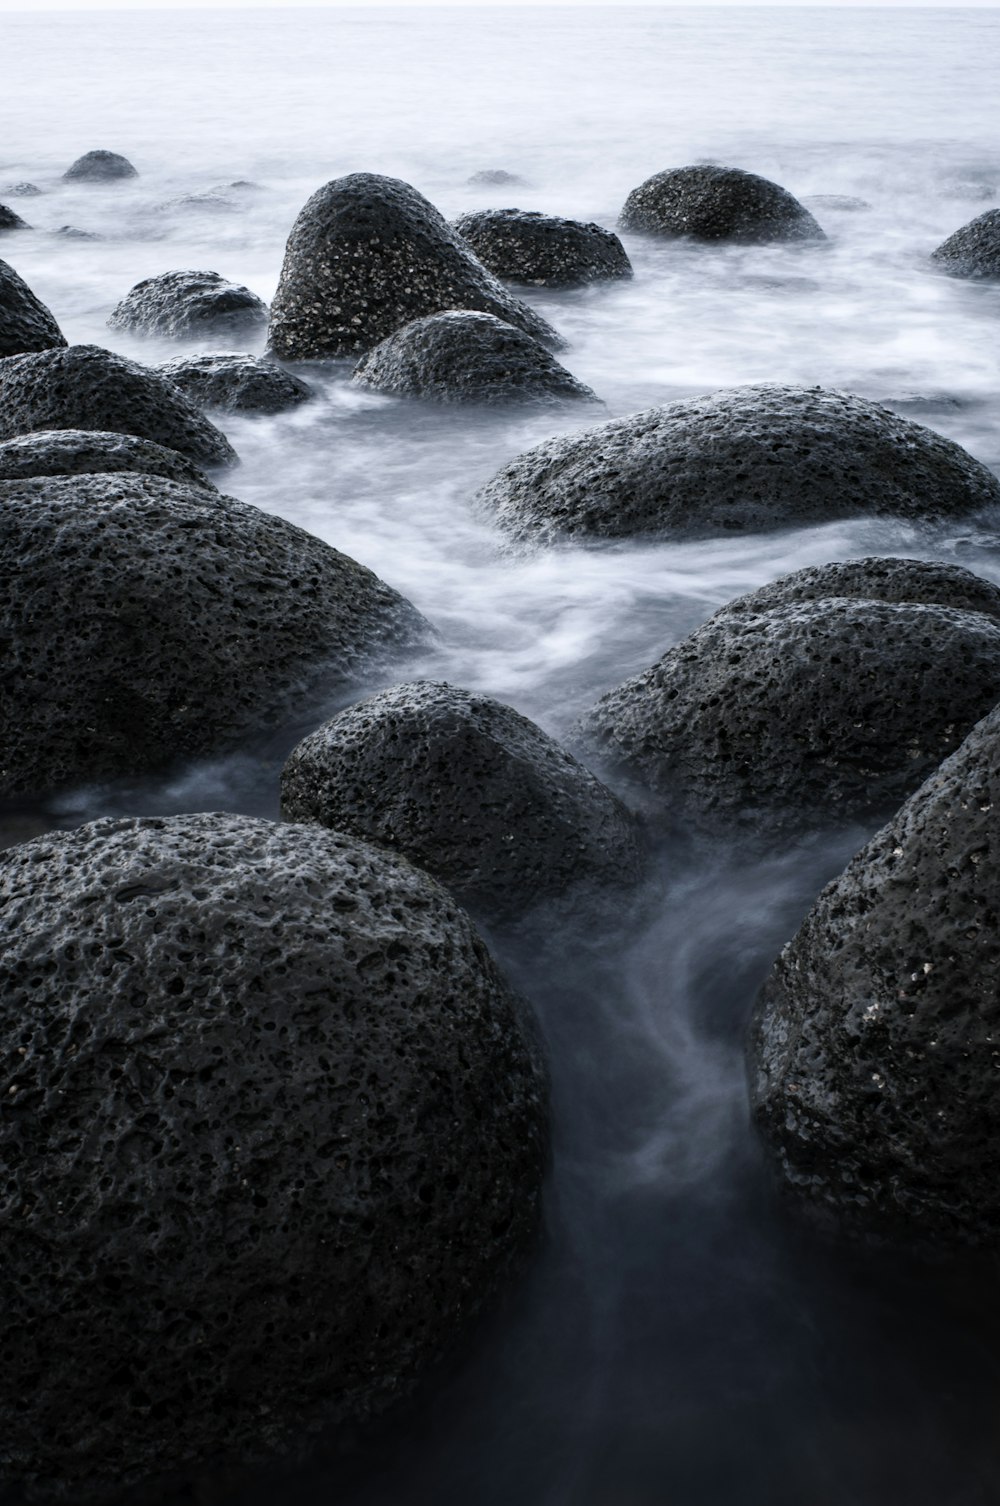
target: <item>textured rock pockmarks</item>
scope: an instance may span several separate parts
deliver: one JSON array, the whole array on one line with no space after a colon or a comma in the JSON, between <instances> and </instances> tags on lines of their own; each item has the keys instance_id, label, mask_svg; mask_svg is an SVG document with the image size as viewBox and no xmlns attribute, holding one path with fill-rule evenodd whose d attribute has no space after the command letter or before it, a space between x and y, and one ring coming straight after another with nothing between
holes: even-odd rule
<instances>
[{"instance_id":1,"label":"textured rock pockmarks","mask_svg":"<svg viewBox=\"0 0 1000 1506\"><path fill-rule=\"evenodd\" d=\"M29 478L124 472L153 475L215 491L216 487L200 469L176 451L150 441L123 434L84 430L46 430L0 443L0 481L25 480Z\"/></svg>"},{"instance_id":2,"label":"textured rock pockmarks","mask_svg":"<svg viewBox=\"0 0 1000 1506\"><path fill-rule=\"evenodd\" d=\"M298 406L313 396L313 390L301 379L271 360L240 354L199 354L177 357L159 367L160 373L181 389L190 400L200 406L218 408L226 411L272 414Z\"/></svg>"},{"instance_id":3,"label":"textured rock pockmarks","mask_svg":"<svg viewBox=\"0 0 1000 1506\"><path fill-rule=\"evenodd\" d=\"M171 271L140 281L116 306L108 320L109 328L130 330L140 334L179 337L232 335L239 336L265 329L268 319L268 307L258 296L242 285L230 282L219 273L211 271Z\"/></svg>"},{"instance_id":4,"label":"textured rock pockmarks","mask_svg":"<svg viewBox=\"0 0 1000 1506\"><path fill-rule=\"evenodd\" d=\"M940 245L932 254L932 258L948 275L974 279L1000 279L1000 207L987 211L962 227Z\"/></svg>"},{"instance_id":5,"label":"textured rock pockmarks","mask_svg":"<svg viewBox=\"0 0 1000 1506\"><path fill-rule=\"evenodd\" d=\"M63 175L65 181L104 183L135 178L140 175L128 159L121 155L107 150L99 149L88 152L77 159Z\"/></svg>"},{"instance_id":6,"label":"textured rock pockmarks","mask_svg":"<svg viewBox=\"0 0 1000 1506\"><path fill-rule=\"evenodd\" d=\"M500 280L555 287L579 286L596 281L631 278L632 266L617 235L599 225L517 209L493 209L461 215L453 226L472 247L479 260Z\"/></svg>"},{"instance_id":7,"label":"textured rock pockmarks","mask_svg":"<svg viewBox=\"0 0 1000 1506\"><path fill-rule=\"evenodd\" d=\"M791 193L769 180L743 170L713 165L701 165L669 170L653 175L629 194L620 217L621 229L674 237L684 236L703 241L728 241L753 244L777 241L821 241L826 237L815 219Z\"/></svg>"},{"instance_id":8,"label":"textured rock pockmarks","mask_svg":"<svg viewBox=\"0 0 1000 1506\"><path fill-rule=\"evenodd\" d=\"M54 316L7 262L0 260L0 358L67 347L67 343Z\"/></svg>"}]
</instances>

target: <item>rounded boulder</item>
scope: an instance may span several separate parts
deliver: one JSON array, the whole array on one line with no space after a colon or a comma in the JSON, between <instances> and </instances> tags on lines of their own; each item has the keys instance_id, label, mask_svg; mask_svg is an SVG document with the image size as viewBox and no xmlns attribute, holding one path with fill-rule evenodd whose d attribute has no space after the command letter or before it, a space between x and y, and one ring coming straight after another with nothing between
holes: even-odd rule
<instances>
[{"instance_id":1,"label":"rounded boulder","mask_svg":"<svg viewBox=\"0 0 1000 1506\"><path fill-rule=\"evenodd\" d=\"M469 243L479 260L501 280L544 286L562 287L577 286L597 281L632 277L632 266L618 236L598 225L519 209L496 209L465 214L454 222L454 228Z\"/></svg>"},{"instance_id":2,"label":"rounded boulder","mask_svg":"<svg viewBox=\"0 0 1000 1506\"><path fill-rule=\"evenodd\" d=\"M0 204L0 232L32 229L26 221L8 206Z\"/></svg>"},{"instance_id":3,"label":"rounded boulder","mask_svg":"<svg viewBox=\"0 0 1000 1506\"><path fill-rule=\"evenodd\" d=\"M950 276L975 279L1000 279L1000 208L994 208L977 217L944 241L932 254L932 258Z\"/></svg>"},{"instance_id":4,"label":"rounded boulder","mask_svg":"<svg viewBox=\"0 0 1000 1506\"><path fill-rule=\"evenodd\" d=\"M159 335L184 338L208 333L241 335L266 327L269 308L259 297L244 286L230 282L218 273L210 271L171 271L139 281L118 304L107 320L109 328L127 330L146 335Z\"/></svg>"},{"instance_id":5,"label":"rounded boulder","mask_svg":"<svg viewBox=\"0 0 1000 1506\"><path fill-rule=\"evenodd\" d=\"M123 155L102 149L97 149L89 152L77 159L63 175L64 180L79 182L109 182L135 178L140 176L134 166Z\"/></svg>"},{"instance_id":6,"label":"rounded boulder","mask_svg":"<svg viewBox=\"0 0 1000 1506\"><path fill-rule=\"evenodd\" d=\"M50 310L42 303L18 274L5 262L0 259L0 359L23 354L65 348L67 342Z\"/></svg>"},{"instance_id":7,"label":"rounded boulder","mask_svg":"<svg viewBox=\"0 0 1000 1506\"><path fill-rule=\"evenodd\" d=\"M216 487L202 471L178 452L150 441L116 433L80 430L50 430L20 437L0 443L0 481L12 481L32 478L101 473L132 472L153 475L215 491Z\"/></svg>"},{"instance_id":8,"label":"rounded boulder","mask_svg":"<svg viewBox=\"0 0 1000 1506\"><path fill-rule=\"evenodd\" d=\"M176 357L157 368L162 375L181 389L190 400L200 406L217 408L225 411L273 414L301 405L313 395L313 390L303 381L273 361L248 355L219 353Z\"/></svg>"},{"instance_id":9,"label":"rounded boulder","mask_svg":"<svg viewBox=\"0 0 1000 1506\"><path fill-rule=\"evenodd\" d=\"M653 175L629 194L619 220L622 229L671 237L690 237L697 240L749 243L825 240L824 232L809 211L786 189L758 175L738 169L706 164L669 170Z\"/></svg>"}]
</instances>

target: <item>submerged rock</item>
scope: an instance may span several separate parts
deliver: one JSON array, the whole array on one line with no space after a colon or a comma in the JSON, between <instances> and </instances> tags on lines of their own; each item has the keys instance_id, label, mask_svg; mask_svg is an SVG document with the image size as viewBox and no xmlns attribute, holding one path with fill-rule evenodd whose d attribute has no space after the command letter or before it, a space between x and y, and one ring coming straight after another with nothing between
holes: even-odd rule
<instances>
[{"instance_id":1,"label":"submerged rock","mask_svg":"<svg viewBox=\"0 0 1000 1506\"><path fill-rule=\"evenodd\" d=\"M275 413L300 405L313 395L313 390L306 383L271 360L240 354L201 354L176 357L158 368L161 374L180 388L197 405L238 412Z\"/></svg>"},{"instance_id":2,"label":"submerged rock","mask_svg":"<svg viewBox=\"0 0 1000 1506\"><path fill-rule=\"evenodd\" d=\"M373 347L403 325L430 314L461 308L490 313L549 345L558 345L558 336L539 315L511 295L478 261L431 203L404 181L360 172L328 183L312 196L298 216L288 241L281 277L272 307L269 343L274 354L282 359L299 360L355 356Z\"/></svg>"},{"instance_id":3,"label":"submerged rock","mask_svg":"<svg viewBox=\"0 0 1000 1506\"><path fill-rule=\"evenodd\" d=\"M705 164L664 171L652 176L629 194L619 220L622 229L668 236L688 236L699 240L755 243L825 239L824 232L809 211L785 189L767 179L739 169Z\"/></svg>"},{"instance_id":4,"label":"submerged rock","mask_svg":"<svg viewBox=\"0 0 1000 1506\"><path fill-rule=\"evenodd\" d=\"M74 226L67 224L58 228L54 233L69 239L96 241L104 238L96 233L86 231Z\"/></svg>"},{"instance_id":5,"label":"submerged rock","mask_svg":"<svg viewBox=\"0 0 1000 1506\"><path fill-rule=\"evenodd\" d=\"M924 520L962 515L1000 502L1000 480L955 443L870 401L837 391L766 385L729 389L616 419L585 431L549 440L509 462L479 493L479 501L514 538L539 542L565 538L690 537L798 526L857 516L889 516Z\"/></svg>"},{"instance_id":6,"label":"submerged rock","mask_svg":"<svg viewBox=\"0 0 1000 1506\"><path fill-rule=\"evenodd\" d=\"M293 525L239 501L148 474L101 474L0 482L0 573L7 584L0 605L6 691L0 703L0 794L39 792L81 781L143 772L232 746L239 735L275 724L313 688L343 689L425 635L426 624L413 607L365 568Z\"/></svg>"},{"instance_id":7,"label":"submerged rock","mask_svg":"<svg viewBox=\"0 0 1000 1506\"><path fill-rule=\"evenodd\" d=\"M22 480L34 477L124 472L154 475L216 491L216 487L200 469L178 452L151 441L117 433L79 430L50 430L19 437L0 443L0 481Z\"/></svg>"},{"instance_id":8,"label":"submerged rock","mask_svg":"<svg viewBox=\"0 0 1000 1506\"><path fill-rule=\"evenodd\" d=\"M483 169L475 172L467 180L468 184L474 186L527 186L526 181L521 176L502 169Z\"/></svg>"},{"instance_id":9,"label":"submerged rock","mask_svg":"<svg viewBox=\"0 0 1000 1506\"><path fill-rule=\"evenodd\" d=\"M64 180L72 181L105 182L134 178L139 176L134 166L122 155L106 150L93 150L78 158L63 175Z\"/></svg>"},{"instance_id":10,"label":"submerged rock","mask_svg":"<svg viewBox=\"0 0 1000 1506\"><path fill-rule=\"evenodd\" d=\"M24 197L41 196L42 190L30 182L16 182L4 185L0 192L7 196Z\"/></svg>"},{"instance_id":11,"label":"submerged rock","mask_svg":"<svg viewBox=\"0 0 1000 1506\"><path fill-rule=\"evenodd\" d=\"M932 257L949 275L966 278L981 279L1000 279L1000 207L987 211L958 230L932 253Z\"/></svg>"},{"instance_id":12,"label":"submerged rock","mask_svg":"<svg viewBox=\"0 0 1000 1506\"><path fill-rule=\"evenodd\" d=\"M549 286L576 286L599 280L628 278L633 275L630 261L618 237L599 225L518 209L494 209L462 215L453 226L472 247L478 258L490 271L503 280Z\"/></svg>"},{"instance_id":13,"label":"submerged rock","mask_svg":"<svg viewBox=\"0 0 1000 1506\"><path fill-rule=\"evenodd\" d=\"M142 280L118 303L107 321L110 328L131 330L138 333L184 337L209 333L243 334L265 327L268 319L268 306L246 287L230 282L218 273L209 271L172 271Z\"/></svg>"},{"instance_id":14,"label":"submerged rock","mask_svg":"<svg viewBox=\"0 0 1000 1506\"><path fill-rule=\"evenodd\" d=\"M0 204L0 232L20 230L28 230L32 228L18 215L6 205Z\"/></svg>"},{"instance_id":15,"label":"submerged rock","mask_svg":"<svg viewBox=\"0 0 1000 1506\"><path fill-rule=\"evenodd\" d=\"M341 834L230 815L105 820L20 845L0 859L0 1048L4 1063L0 1208L6 1229L0 1284L6 1325L0 1396L6 1477L77 1501L167 1475L187 1486L206 1470L233 1469L302 1450L308 1433L367 1418L407 1395L523 1264L537 1234L547 1134L544 1073L519 1007L468 919L441 887L400 858Z\"/></svg>"},{"instance_id":16,"label":"submerged rock","mask_svg":"<svg viewBox=\"0 0 1000 1506\"><path fill-rule=\"evenodd\" d=\"M155 371L96 346L82 345L14 357L0 364L0 440L51 429L86 429L134 435L172 448L203 466L233 465L238 458L224 435L172 384Z\"/></svg>"},{"instance_id":17,"label":"submerged rock","mask_svg":"<svg viewBox=\"0 0 1000 1506\"><path fill-rule=\"evenodd\" d=\"M14 270L4 261L0 260L0 359L23 354L45 351L64 347L68 344L53 315Z\"/></svg>"},{"instance_id":18,"label":"submerged rock","mask_svg":"<svg viewBox=\"0 0 1000 1506\"><path fill-rule=\"evenodd\" d=\"M392 395L419 397L445 403L475 403L550 402L579 399L596 401L595 394L573 376L533 337L489 314L455 311L430 316L403 326L362 357L354 373L355 384Z\"/></svg>"},{"instance_id":19,"label":"submerged rock","mask_svg":"<svg viewBox=\"0 0 1000 1506\"><path fill-rule=\"evenodd\" d=\"M804 207L811 209L832 210L839 212L859 212L871 210L872 206L869 202L861 198L847 195L835 194L819 194L805 197L800 201Z\"/></svg>"}]
</instances>

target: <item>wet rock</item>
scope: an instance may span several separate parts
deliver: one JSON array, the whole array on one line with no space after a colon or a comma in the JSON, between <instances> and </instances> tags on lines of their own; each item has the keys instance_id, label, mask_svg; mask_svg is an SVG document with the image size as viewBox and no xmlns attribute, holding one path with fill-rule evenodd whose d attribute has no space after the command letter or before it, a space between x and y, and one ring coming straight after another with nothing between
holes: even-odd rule
<instances>
[{"instance_id":1,"label":"wet rock","mask_svg":"<svg viewBox=\"0 0 1000 1506\"><path fill-rule=\"evenodd\" d=\"M1000 865L996 817L1000 804L1000 712L992 711L822 894L793 941L784 949L761 992L749 1050L753 1115L776 1160L786 1191L803 1210L832 1230L926 1245L999 1247L1000 1193L995 1175L1000 1138L996 1002L1000 989L1000 951L996 922L1000 896Z\"/></svg>"},{"instance_id":2,"label":"wet rock","mask_svg":"<svg viewBox=\"0 0 1000 1506\"><path fill-rule=\"evenodd\" d=\"M663 810L729 831L739 825L774 832L882 819L912 792L1000 698L1000 591L957 567L924 566L918 561L868 560L801 572L723 608L649 669L603 696L581 724L585 747L651 790Z\"/></svg>"},{"instance_id":3,"label":"wet rock","mask_svg":"<svg viewBox=\"0 0 1000 1506\"><path fill-rule=\"evenodd\" d=\"M32 228L18 215L6 205L0 204L0 232L23 230L28 230Z\"/></svg>"},{"instance_id":4,"label":"wet rock","mask_svg":"<svg viewBox=\"0 0 1000 1506\"><path fill-rule=\"evenodd\" d=\"M65 347L67 343L53 315L7 262L0 260L0 359L13 356Z\"/></svg>"},{"instance_id":5,"label":"wet rock","mask_svg":"<svg viewBox=\"0 0 1000 1506\"><path fill-rule=\"evenodd\" d=\"M932 253L932 257L949 275L966 278L981 279L1000 279L1000 208L994 208L979 216L958 230Z\"/></svg>"},{"instance_id":6,"label":"wet rock","mask_svg":"<svg viewBox=\"0 0 1000 1506\"><path fill-rule=\"evenodd\" d=\"M151 475L103 474L0 482L0 570L7 585L0 602L6 692L0 703L0 793L32 793L87 780L144 772L231 746L241 734L276 724L310 692L344 689L423 636L427 627L413 607L366 569L302 530L242 502Z\"/></svg>"},{"instance_id":7,"label":"wet rock","mask_svg":"<svg viewBox=\"0 0 1000 1506\"><path fill-rule=\"evenodd\" d=\"M117 433L76 430L51 430L19 437L0 443L0 481L24 480L34 477L126 472L154 475L216 491L216 487L201 470L179 453L151 441Z\"/></svg>"},{"instance_id":8,"label":"wet rock","mask_svg":"<svg viewBox=\"0 0 1000 1506\"><path fill-rule=\"evenodd\" d=\"M399 396L413 396L448 403L556 402L569 399L597 401L593 392L569 373L533 337L489 314L460 311L437 314L405 325L363 356L353 375L356 385Z\"/></svg>"},{"instance_id":9,"label":"wet rock","mask_svg":"<svg viewBox=\"0 0 1000 1506\"><path fill-rule=\"evenodd\" d=\"M42 195L42 190L30 182L16 182L5 185L0 191L6 196L17 197L33 197Z\"/></svg>"},{"instance_id":10,"label":"wet rock","mask_svg":"<svg viewBox=\"0 0 1000 1506\"><path fill-rule=\"evenodd\" d=\"M203 354L177 357L157 368L162 375L181 389L191 401L199 405L240 412L275 413L300 405L313 395L313 390L302 380L272 361L248 355L232 354Z\"/></svg>"},{"instance_id":11,"label":"wet rock","mask_svg":"<svg viewBox=\"0 0 1000 1506\"><path fill-rule=\"evenodd\" d=\"M122 155L105 150L93 150L77 159L63 175L64 180L86 182L107 182L134 178L139 176L133 165Z\"/></svg>"},{"instance_id":12,"label":"wet rock","mask_svg":"<svg viewBox=\"0 0 1000 1506\"><path fill-rule=\"evenodd\" d=\"M545 286L576 286L595 281L632 277L632 267L618 236L594 223L586 223L519 209L496 209L466 214L455 221L454 228L469 243L479 260L499 279Z\"/></svg>"},{"instance_id":13,"label":"wet rock","mask_svg":"<svg viewBox=\"0 0 1000 1506\"><path fill-rule=\"evenodd\" d=\"M395 849L442 881L462 903L494 923L510 922L541 902L554 900L584 885L620 888L638 882L643 862L634 819L618 799L552 738L508 705L446 684L421 681L393 687L347 709L301 742L285 764L280 788L285 819L320 822Z\"/></svg>"},{"instance_id":14,"label":"wet rock","mask_svg":"<svg viewBox=\"0 0 1000 1506\"><path fill-rule=\"evenodd\" d=\"M522 541L650 536L690 537L798 526L856 516L892 516L919 520L956 516L1000 503L1000 480L957 444L868 400L834 391L769 385L726 390L630 415L572 435L549 440L511 461L478 495L505 531Z\"/></svg>"},{"instance_id":15,"label":"wet rock","mask_svg":"<svg viewBox=\"0 0 1000 1506\"><path fill-rule=\"evenodd\" d=\"M195 1483L202 1470L231 1470L301 1450L308 1432L366 1418L405 1396L524 1263L537 1235L546 1138L545 1077L519 1007L467 917L438 885L400 858L338 833L227 814L103 821L27 843L0 860L0 1049L4 1055L0 1206L6 1229L0 1285L6 1324L0 1395L6 1476L75 1502L164 1475Z\"/></svg>"},{"instance_id":16,"label":"wet rock","mask_svg":"<svg viewBox=\"0 0 1000 1506\"><path fill-rule=\"evenodd\" d=\"M146 279L136 284L114 309L107 322L111 329L125 329L144 334L183 337L223 333L243 335L264 328L268 319L268 306L246 287L230 282L218 273L209 271L172 271Z\"/></svg>"},{"instance_id":17,"label":"wet rock","mask_svg":"<svg viewBox=\"0 0 1000 1506\"><path fill-rule=\"evenodd\" d=\"M14 357L0 364L0 440L51 429L87 429L134 435L174 449L200 465L217 466L234 464L238 458L227 440L177 388L157 372L96 346L83 345Z\"/></svg>"},{"instance_id":18,"label":"wet rock","mask_svg":"<svg viewBox=\"0 0 1000 1506\"><path fill-rule=\"evenodd\" d=\"M288 241L281 277L272 307L269 344L276 357L292 360L358 356L412 320L447 310L466 309L490 313L549 345L558 345L558 336L539 315L515 298L481 265L436 209L410 185L396 179L360 173L332 181L316 192L299 214Z\"/></svg>"},{"instance_id":19,"label":"wet rock","mask_svg":"<svg viewBox=\"0 0 1000 1506\"><path fill-rule=\"evenodd\" d=\"M809 209L830 210L841 212L861 212L870 210L873 206L867 201L858 197L836 194L820 194L804 197L801 201L802 205Z\"/></svg>"},{"instance_id":20,"label":"wet rock","mask_svg":"<svg viewBox=\"0 0 1000 1506\"><path fill-rule=\"evenodd\" d=\"M629 194L619 220L622 229L668 236L688 236L699 240L753 243L826 239L814 217L787 190L760 176L737 169L705 164L658 172Z\"/></svg>"},{"instance_id":21,"label":"wet rock","mask_svg":"<svg viewBox=\"0 0 1000 1506\"><path fill-rule=\"evenodd\" d=\"M74 226L68 224L58 228L54 233L69 239L95 241L103 239L100 235L80 229Z\"/></svg>"},{"instance_id":22,"label":"wet rock","mask_svg":"<svg viewBox=\"0 0 1000 1506\"><path fill-rule=\"evenodd\" d=\"M472 174L467 181L470 186L506 186L510 187L519 186L528 186L522 177L502 169L482 169Z\"/></svg>"}]
</instances>

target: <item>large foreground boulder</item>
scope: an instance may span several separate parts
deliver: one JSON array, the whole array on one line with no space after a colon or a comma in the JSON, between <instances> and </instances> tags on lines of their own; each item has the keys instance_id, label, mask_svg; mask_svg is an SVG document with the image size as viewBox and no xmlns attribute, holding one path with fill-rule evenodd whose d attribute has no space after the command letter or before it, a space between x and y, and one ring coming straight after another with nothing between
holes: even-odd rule
<instances>
[{"instance_id":1,"label":"large foreground boulder","mask_svg":"<svg viewBox=\"0 0 1000 1506\"><path fill-rule=\"evenodd\" d=\"M200 406L213 407L232 412L277 413L300 405L313 395L313 390L302 380L273 361L249 355L220 353L176 357L158 367L161 374L181 389L190 400Z\"/></svg>"},{"instance_id":2,"label":"large foreground boulder","mask_svg":"<svg viewBox=\"0 0 1000 1506\"><path fill-rule=\"evenodd\" d=\"M604 696L582 722L586 745L648 787L668 812L725 830L744 825L772 833L851 821L884 819L959 743L975 722L1000 700L1000 593L956 567L949 575L911 560L888 572L888 599L879 599L880 561L865 561L850 595L823 594L822 571L803 572L810 580L788 579L723 609L650 668ZM828 593L838 592L840 567L829 567ZM991 614L966 607L978 594L989 604Z\"/></svg>"},{"instance_id":3,"label":"large foreground boulder","mask_svg":"<svg viewBox=\"0 0 1000 1506\"><path fill-rule=\"evenodd\" d=\"M134 178L139 176L134 166L122 155L103 149L97 149L89 152L77 159L63 175L65 181L104 183Z\"/></svg>"},{"instance_id":4,"label":"large foreground boulder","mask_svg":"<svg viewBox=\"0 0 1000 1506\"><path fill-rule=\"evenodd\" d=\"M932 258L951 276L979 279L1000 279L1000 208L994 208L979 216L961 228L946 240L932 253Z\"/></svg>"},{"instance_id":5,"label":"large foreground boulder","mask_svg":"<svg viewBox=\"0 0 1000 1506\"><path fill-rule=\"evenodd\" d=\"M44 430L84 429L135 435L175 450L201 465L218 466L235 464L237 456L225 436L171 383L155 371L96 346L82 345L14 357L0 363L0 441Z\"/></svg>"},{"instance_id":6,"label":"large foreground boulder","mask_svg":"<svg viewBox=\"0 0 1000 1506\"><path fill-rule=\"evenodd\" d=\"M293 360L355 356L371 348L401 326L423 316L452 309L469 309L490 313L549 345L558 345L558 336L540 316L513 296L486 270L436 209L411 186L397 179L361 173L331 181L313 195L300 213L289 237L279 285L272 305L269 344L276 357Z\"/></svg>"},{"instance_id":7,"label":"large foreground boulder","mask_svg":"<svg viewBox=\"0 0 1000 1506\"><path fill-rule=\"evenodd\" d=\"M1000 502L1000 480L957 444L873 402L843 392L765 384L725 390L616 419L584 431L547 441L509 462L477 496L505 531L522 541L555 541L563 538L688 537L799 526L862 515L930 520L962 515Z\"/></svg>"},{"instance_id":8,"label":"large foreground boulder","mask_svg":"<svg viewBox=\"0 0 1000 1506\"><path fill-rule=\"evenodd\" d=\"M633 275L630 261L618 237L602 226L520 209L495 209L465 214L454 222L454 228L472 247L479 260L499 279L542 286L569 287L602 280L628 278Z\"/></svg>"},{"instance_id":9,"label":"large foreground boulder","mask_svg":"<svg viewBox=\"0 0 1000 1506\"><path fill-rule=\"evenodd\" d=\"M784 949L761 992L750 1047L751 1094L755 1119L772 1151L789 1195L816 1220L846 1232L949 1246L1000 1248L1000 1187L996 1172L1000 1143L1000 1041L995 1023L1000 980L1000 851L997 816L1000 806L1000 712L993 711L822 894L794 940Z\"/></svg>"},{"instance_id":10,"label":"large foreground boulder","mask_svg":"<svg viewBox=\"0 0 1000 1506\"><path fill-rule=\"evenodd\" d=\"M673 237L685 236L700 240L752 243L823 240L826 236L813 216L785 189L767 179L742 170L707 164L663 171L651 177L629 194L619 220L622 229Z\"/></svg>"},{"instance_id":11,"label":"large foreground boulder","mask_svg":"<svg viewBox=\"0 0 1000 1506\"><path fill-rule=\"evenodd\" d=\"M515 1001L466 916L439 886L402 859L340 834L223 814L105 821L15 847L0 860L0 1041L3 1061L0 1200L5 1233L0 1289L5 1325L0 1397L0 1471L43 1497L78 1502L146 1478L249 1464L300 1449L308 1432L368 1417L406 1394L521 1265L536 1235L546 1138L544 1076Z\"/></svg>"},{"instance_id":12,"label":"large foreground boulder","mask_svg":"<svg viewBox=\"0 0 1000 1506\"><path fill-rule=\"evenodd\" d=\"M445 403L559 402L567 399L596 401L595 394L566 370L539 342L521 330L489 314L461 311L436 314L403 326L362 357L352 378L360 386L394 395L418 397Z\"/></svg>"},{"instance_id":13,"label":"large foreground boulder","mask_svg":"<svg viewBox=\"0 0 1000 1506\"><path fill-rule=\"evenodd\" d=\"M246 504L157 477L121 473L0 483L0 634L4 647L0 727L0 793L36 792L83 780L142 772L229 746L240 734L274 724L309 687L345 688L385 658L420 639L427 627L414 608L368 570L296 527Z\"/></svg>"},{"instance_id":14,"label":"large foreground boulder","mask_svg":"<svg viewBox=\"0 0 1000 1506\"><path fill-rule=\"evenodd\" d=\"M23 436L0 443L0 481L26 480L33 477L128 472L153 475L215 491L216 487L200 469L176 451L150 441L116 433L81 430L50 430Z\"/></svg>"},{"instance_id":15,"label":"large foreground boulder","mask_svg":"<svg viewBox=\"0 0 1000 1506\"><path fill-rule=\"evenodd\" d=\"M16 355L65 347L67 343L53 315L14 270L4 261L0 260L0 359Z\"/></svg>"},{"instance_id":16,"label":"large foreground boulder","mask_svg":"<svg viewBox=\"0 0 1000 1506\"><path fill-rule=\"evenodd\" d=\"M282 813L287 819L317 821L396 849L441 880L464 904L494 923L510 922L543 901L556 899L581 886L626 887L639 881L643 864L635 821L620 801L552 738L508 705L449 685L423 681L395 686L351 707L307 737L292 753L281 776Z\"/></svg>"},{"instance_id":17,"label":"large foreground boulder","mask_svg":"<svg viewBox=\"0 0 1000 1506\"><path fill-rule=\"evenodd\" d=\"M268 307L258 296L242 285L233 283L214 271L170 271L139 281L116 306L107 320L109 328L129 330L140 334L179 337L228 334L241 335L265 328L268 320Z\"/></svg>"}]
</instances>

